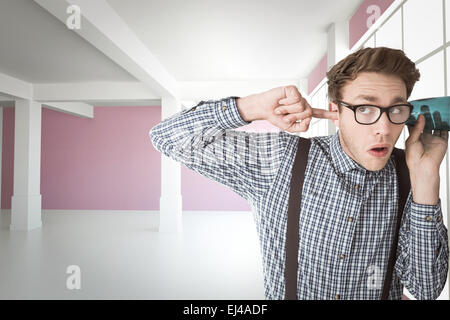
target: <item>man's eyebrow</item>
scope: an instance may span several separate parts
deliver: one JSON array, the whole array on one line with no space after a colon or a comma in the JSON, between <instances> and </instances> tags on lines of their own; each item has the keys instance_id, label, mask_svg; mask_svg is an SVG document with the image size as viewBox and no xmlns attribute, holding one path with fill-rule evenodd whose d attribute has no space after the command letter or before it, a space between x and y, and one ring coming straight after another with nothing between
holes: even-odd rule
<instances>
[{"instance_id":1,"label":"man's eyebrow","mask_svg":"<svg viewBox=\"0 0 450 320\"><path fill-rule=\"evenodd\" d=\"M361 94L356 97L356 99L362 99L368 101L372 103L376 103L378 102L378 98L375 96ZM400 96L396 96L391 103L391 105L393 105L399 103L403 103L407 102L407 100Z\"/></svg>"},{"instance_id":2,"label":"man's eyebrow","mask_svg":"<svg viewBox=\"0 0 450 320\"><path fill-rule=\"evenodd\" d=\"M408 101L402 97L399 96L395 98L392 102L392 104L401 103L405 103Z\"/></svg>"}]
</instances>

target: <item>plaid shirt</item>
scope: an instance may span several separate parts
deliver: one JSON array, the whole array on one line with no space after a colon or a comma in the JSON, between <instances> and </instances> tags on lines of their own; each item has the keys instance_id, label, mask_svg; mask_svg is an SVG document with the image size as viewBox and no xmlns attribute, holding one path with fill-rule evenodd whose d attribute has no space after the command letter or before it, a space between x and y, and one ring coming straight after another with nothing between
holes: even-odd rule
<instances>
[{"instance_id":1,"label":"plaid shirt","mask_svg":"<svg viewBox=\"0 0 450 320\"><path fill-rule=\"evenodd\" d=\"M380 299L384 277L394 233L395 220L397 213L398 185L393 155L381 171L369 171L354 161L342 150L337 132L334 136L313 137L308 158L301 203L299 253L298 286L297 299ZM254 133L231 130L249 124L240 116L234 97L221 100L202 102L195 107L180 112L166 119L151 129L149 134L154 147L167 156L195 171L228 187L251 203L262 255L265 293L266 299L285 299L285 239L291 174L299 137L286 132ZM447 230L442 220L441 199L437 205L424 205L413 202L410 190L404 213L399 238L399 243L389 299L401 299L404 285L416 299L437 299L445 284L448 268L448 241Z\"/></svg>"}]
</instances>

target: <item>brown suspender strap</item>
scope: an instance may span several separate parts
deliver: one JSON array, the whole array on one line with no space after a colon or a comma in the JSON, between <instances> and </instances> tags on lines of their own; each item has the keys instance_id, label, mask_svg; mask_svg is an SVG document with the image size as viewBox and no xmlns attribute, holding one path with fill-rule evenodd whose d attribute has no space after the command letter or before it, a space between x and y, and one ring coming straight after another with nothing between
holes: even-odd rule
<instances>
[{"instance_id":1,"label":"brown suspender strap","mask_svg":"<svg viewBox=\"0 0 450 320\"><path fill-rule=\"evenodd\" d=\"M297 300L297 283L299 240L299 224L301 204L301 197L304 178L311 141L300 137L298 143L298 147L293 166L290 187L288 214L286 237L285 278L285 300ZM387 271L385 276L381 299L386 300L389 295L391 281L395 264L399 232L404 208L410 189L410 185L409 172L406 163L404 150L394 148L393 152L395 160L399 190L399 194L398 211L393 244L392 245L389 258Z\"/></svg>"},{"instance_id":2,"label":"brown suspender strap","mask_svg":"<svg viewBox=\"0 0 450 320\"><path fill-rule=\"evenodd\" d=\"M388 264L387 271L385 277L381 300L387 300L389 295L391 282L392 282L392 276L395 264L398 242L400 227L404 209L410 189L410 182L409 171L406 162L405 155L405 151L400 149L394 148L393 152L395 160L397 174L399 195L398 206L398 211L393 242L391 248Z\"/></svg>"},{"instance_id":3,"label":"brown suspender strap","mask_svg":"<svg viewBox=\"0 0 450 320\"><path fill-rule=\"evenodd\" d=\"M285 278L285 300L297 300L297 282L299 239L299 223L301 199L304 177L311 140L299 137L298 147L293 166L290 187L288 214L286 237Z\"/></svg>"}]
</instances>

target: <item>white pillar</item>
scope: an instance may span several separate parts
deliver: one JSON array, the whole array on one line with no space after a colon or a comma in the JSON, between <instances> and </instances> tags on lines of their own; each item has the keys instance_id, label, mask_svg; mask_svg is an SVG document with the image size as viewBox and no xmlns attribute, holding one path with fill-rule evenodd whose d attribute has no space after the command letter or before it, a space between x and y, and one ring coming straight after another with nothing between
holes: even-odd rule
<instances>
[{"instance_id":1,"label":"white pillar","mask_svg":"<svg viewBox=\"0 0 450 320\"><path fill-rule=\"evenodd\" d=\"M41 104L28 100L16 100L15 107L15 122L14 163L14 190L12 198L11 219L10 230L30 230L41 227L42 223L41 218L40 170L41 164L41 117L42 109Z\"/></svg>"},{"instance_id":2,"label":"white pillar","mask_svg":"<svg viewBox=\"0 0 450 320\"><path fill-rule=\"evenodd\" d=\"M182 232L182 208L181 185L181 165L161 153L161 187L160 210L160 215L159 232ZM181 103L172 97L163 97L161 101L162 113L162 119L165 119L182 110Z\"/></svg>"},{"instance_id":3,"label":"white pillar","mask_svg":"<svg viewBox=\"0 0 450 320\"><path fill-rule=\"evenodd\" d=\"M349 46L349 25L347 20L343 22L336 22L330 25L327 31L328 38L327 49L327 72L337 63L344 58L350 53ZM332 121L328 119L328 134L332 135L336 133L336 127Z\"/></svg>"},{"instance_id":4,"label":"white pillar","mask_svg":"<svg viewBox=\"0 0 450 320\"><path fill-rule=\"evenodd\" d=\"M309 97L308 92L308 78L302 78L298 80L298 88L302 96L305 98Z\"/></svg>"}]
</instances>

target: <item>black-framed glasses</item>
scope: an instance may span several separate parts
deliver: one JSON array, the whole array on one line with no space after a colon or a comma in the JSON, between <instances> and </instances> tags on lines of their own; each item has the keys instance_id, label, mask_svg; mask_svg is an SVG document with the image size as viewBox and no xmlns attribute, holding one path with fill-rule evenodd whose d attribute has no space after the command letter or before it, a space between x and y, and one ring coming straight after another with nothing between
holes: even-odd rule
<instances>
[{"instance_id":1,"label":"black-framed glasses","mask_svg":"<svg viewBox=\"0 0 450 320\"><path fill-rule=\"evenodd\" d=\"M396 124L402 124L408 121L409 118L413 109L412 105L408 103L397 104L386 108L383 108L379 106L367 104L356 105L352 105L343 101L335 101L339 104L350 109L354 112L355 117L355 121L360 124L367 125L375 124L378 120L385 111L391 123Z\"/></svg>"}]
</instances>

